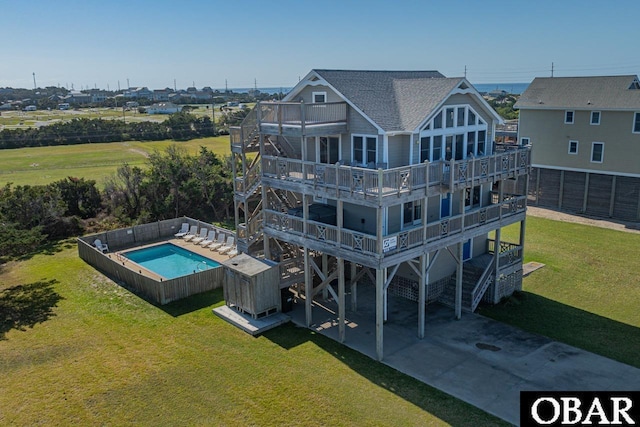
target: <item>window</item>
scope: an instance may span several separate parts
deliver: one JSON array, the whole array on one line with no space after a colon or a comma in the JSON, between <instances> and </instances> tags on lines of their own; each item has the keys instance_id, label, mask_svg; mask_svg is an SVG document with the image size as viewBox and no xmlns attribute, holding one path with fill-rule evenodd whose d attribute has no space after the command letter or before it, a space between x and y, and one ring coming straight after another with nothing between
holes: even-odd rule
<instances>
[{"instance_id":1,"label":"window","mask_svg":"<svg viewBox=\"0 0 640 427\"><path fill-rule=\"evenodd\" d=\"M640 133L640 113L636 112L634 115L634 120L633 133Z\"/></svg>"},{"instance_id":2,"label":"window","mask_svg":"<svg viewBox=\"0 0 640 427\"><path fill-rule=\"evenodd\" d=\"M476 116L474 112L470 110L469 109L468 115L468 119L467 124L470 125L475 125L476 123Z\"/></svg>"},{"instance_id":3,"label":"window","mask_svg":"<svg viewBox=\"0 0 640 427\"><path fill-rule=\"evenodd\" d=\"M477 154L480 156L485 155L486 131L479 131L478 133L477 150Z\"/></svg>"},{"instance_id":4,"label":"window","mask_svg":"<svg viewBox=\"0 0 640 427\"><path fill-rule=\"evenodd\" d=\"M403 205L403 228L420 222L421 218L421 209L422 207L420 201L414 202L408 202Z\"/></svg>"},{"instance_id":5,"label":"window","mask_svg":"<svg viewBox=\"0 0 640 427\"><path fill-rule=\"evenodd\" d=\"M433 137L433 146L432 161L437 161L442 160L442 135L438 135Z\"/></svg>"},{"instance_id":6,"label":"window","mask_svg":"<svg viewBox=\"0 0 640 427\"><path fill-rule=\"evenodd\" d=\"M521 137L520 140L520 145L522 146L526 146L530 145L530 138L528 137Z\"/></svg>"},{"instance_id":7,"label":"window","mask_svg":"<svg viewBox=\"0 0 640 427\"><path fill-rule=\"evenodd\" d=\"M325 92L312 92L312 102L315 103L326 103L326 99L327 93Z\"/></svg>"},{"instance_id":8,"label":"window","mask_svg":"<svg viewBox=\"0 0 640 427\"><path fill-rule=\"evenodd\" d=\"M600 142L593 142L592 147L591 158L591 162L598 163L602 163L603 161L604 147L604 143Z\"/></svg>"},{"instance_id":9,"label":"window","mask_svg":"<svg viewBox=\"0 0 640 427\"><path fill-rule=\"evenodd\" d=\"M573 141L569 141L569 146L568 153L571 154L577 154L578 152L578 141L571 140Z\"/></svg>"},{"instance_id":10,"label":"window","mask_svg":"<svg viewBox=\"0 0 640 427\"><path fill-rule=\"evenodd\" d=\"M420 162L430 161L430 151L431 137L423 137L420 141Z\"/></svg>"},{"instance_id":11,"label":"window","mask_svg":"<svg viewBox=\"0 0 640 427\"><path fill-rule=\"evenodd\" d=\"M353 161L360 164L365 165L376 162L377 141L377 137L363 136L353 136Z\"/></svg>"},{"instance_id":12,"label":"window","mask_svg":"<svg viewBox=\"0 0 640 427\"><path fill-rule=\"evenodd\" d=\"M434 129L441 129L442 127L442 111L440 111L435 117L433 121L434 125L433 124Z\"/></svg>"},{"instance_id":13,"label":"window","mask_svg":"<svg viewBox=\"0 0 640 427\"><path fill-rule=\"evenodd\" d=\"M600 115L601 115L599 111L592 111L591 113L590 124L593 125L599 125L600 123Z\"/></svg>"},{"instance_id":14,"label":"window","mask_svg":"<svg viewBox=\"0 0 640 427\"><path fill-rule=\"evenodd\" d=\"M465 208L468 209L475 207L480 207L481 187L477 186L472 189L468 186L465 190Z\"/></svg>"},{"instance_id":15,"label":"window","mask_svg":"<svg viewBox=\"0 0 640 427\"><path fill-rule=\"evenodd\" d=\"M565 111L565 124L573 124L574 122L574 111Z\"/></svg>"},{"instance_id":16,"label":"window","mask_svg":"<svg viewBox=\"0 0 640 427\"><path fill-rule=\"evenodd\" d=\"M454 109L452 108L447 108L446 111L446 127L449 128L453 127L454 123Z\"/></svg>"},{"instance_id":17,"label":"window","mask_svg":"<svg viewBox=\"0 0 640 427\"><path fill-rule=\"evenodd\" d=\"M465 125L465 107L459 107L457 110L457 126L461 126L460 127Z\"/></svg>"}]
</instances>

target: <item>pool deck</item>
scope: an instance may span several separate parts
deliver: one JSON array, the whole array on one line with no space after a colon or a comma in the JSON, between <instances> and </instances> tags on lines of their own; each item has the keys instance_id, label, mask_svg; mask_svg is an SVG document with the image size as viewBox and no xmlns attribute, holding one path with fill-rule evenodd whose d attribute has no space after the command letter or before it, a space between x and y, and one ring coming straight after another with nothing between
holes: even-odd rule
<instances>
[{"instance_id":1,"label":"pool deck","mask_svg":"<svg viewBox=\"0 0 640 427\"><path fill-rule=\"evenodd\" d=\"M123 253L132 250L136 250L168 243L170 243L217 262L220 263L232 258L225 254L221 254L217 252L178 238L170 238L168 239L162 239L142 245L136 246L105 254L110 258L115 259L124 266L145 276L159 281L165 278L145 268L121 255Z\"/></svg>"}]
</instances>

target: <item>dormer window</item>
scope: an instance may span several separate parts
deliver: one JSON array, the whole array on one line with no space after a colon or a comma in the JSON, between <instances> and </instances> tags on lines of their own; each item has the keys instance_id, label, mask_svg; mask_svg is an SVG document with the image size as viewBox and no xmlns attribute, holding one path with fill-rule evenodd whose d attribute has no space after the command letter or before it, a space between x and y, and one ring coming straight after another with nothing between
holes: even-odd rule
<instances>
[{"instance_id":1,"label":"dormer window","mask_svg":"<svg viewBox=\"0 0 640 427\"><path fill-rule=\"evenodd\" d=\"M325 92L312 92L312 102L315 103L326 103L327 93Z\"/></svg>"},{"instance_id":2,"label":"dormer window","mask_svg":"<svg viewBox=\"0 0 640 427\"><path fill-rule=\"evenodd\" d=\"M574 122L574 111L565 111L565 119L564 123L567 124L573 124Z\"/></svg>"},{"instance_id":3,"label":"dormer window","mask_svg":"<svg viewBox=\"0 0 640 427\"><path fill-rule=\"evenodd\" d=\"M640 90L640 82L636 77L630 86L629 89L632 90Z\"/></svg>"}]
</instances>

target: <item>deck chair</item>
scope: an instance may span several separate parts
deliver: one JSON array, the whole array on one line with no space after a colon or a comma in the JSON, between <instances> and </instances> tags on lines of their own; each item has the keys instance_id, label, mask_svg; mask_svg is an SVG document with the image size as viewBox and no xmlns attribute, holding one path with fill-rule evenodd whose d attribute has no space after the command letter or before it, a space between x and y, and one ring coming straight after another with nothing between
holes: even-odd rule
<instances>
[{"instance_id":1,"label":"deck chair","mask_svg":"<svg viewBox=\"0 0 640 427\"><path fill-rule=\"evenodd\" d=\"M110 251L107 244L103 244L100 239L96 239L94 242L95 247L103 253Z\"/></svg>"},{"instance_id":2,"label":"deck chair","mask_svg":"<svg viewBox=\"0 0 640 427\"><path fill-rule=\"evenodd\" d=\"M183 236L181 237L186 241L188 241L196 237L198 228L195 224L194 226L191 226L189 231Z\"/></svg>"},{"instance_id":3,"label":"deck chair","mask_svg":"<svg viewBox=\"0 0 640 427\"><path fill-rule=\"evenodd\" d=\"M187 223L182 223L182 225L180 231L173 235L177 238L181 238L187 234L189 229L189 224Z\"/></svg>"},{"instance_id":4,"label":"deck chair","mask_svg":"<svg viewBox=\"0 0 640 427\"><path fill-rule=\"evenodd\" d=\"M227 251L227 255L231 258L237 255L238 255L238 251L237 246L234 246L228 253Z\"/></svg>"},{"instance_id":5,"label":"deck chair","mask_svg":"<svg viewBox=\"0 0 640 427\"><path fill-rule=\"evenodd\" d=\"M235 239L233 236L229 236L225 245L217 249L218 253L223 254L224 254L232 250L235 246Z\"/></svg>"},{"instance_id":6,"label":"deck chair","mask_svg":"<svg viewBox=\"0 0 640 427\"><path fill-rule=\"evenodd\" d=\"M198 244L204 240L206 239L208 232L208 228L202 228L200 231L199 235L191 240L192 243L194 244Z\"/></svg>"},{"instance_id":7,"label":"deck chair","mask_svg":"<svg viewBox=\"0 0 640 427\"><path fill-rule=\"evenodd\" d=\"M205 247L206 247L211 244L214 243L215 239L215 230L210 230L206 239L198 243L202 246Z\"/></svg>"},{"instance_id":8,"label":"deck chair","mask_svg":"<svg viewBox=\"0 0 640 427\"><path fill-rule=\"evenodd\" d=\"M216 250L221 247L225 245L225 234L221 233L219 233L216 241L208 246L212 251Z\"/></svg>"}]
</instances>

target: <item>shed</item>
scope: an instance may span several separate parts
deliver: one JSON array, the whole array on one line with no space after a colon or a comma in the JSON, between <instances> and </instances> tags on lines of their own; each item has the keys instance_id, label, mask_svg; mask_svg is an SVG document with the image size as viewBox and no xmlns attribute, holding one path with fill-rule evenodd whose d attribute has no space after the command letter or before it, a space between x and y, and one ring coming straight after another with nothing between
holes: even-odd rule
<instances>
[{"instance_id":1,"label":"shed","mask_svg":"<svg viewBox=\"0 0 640 427\"><path fill-rule=\"evenodd\" d=\"M223 285L224 297L227 305L243 313L249 314L254 318L264 317L281 311L281 298L279 282L279 269L276 263L255 258L245 254L241 254L222 263L225 270Z\"/></svg>"}]
</instances>

